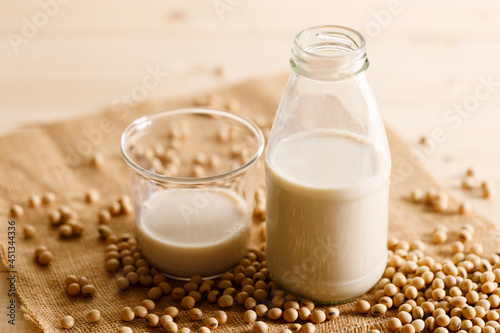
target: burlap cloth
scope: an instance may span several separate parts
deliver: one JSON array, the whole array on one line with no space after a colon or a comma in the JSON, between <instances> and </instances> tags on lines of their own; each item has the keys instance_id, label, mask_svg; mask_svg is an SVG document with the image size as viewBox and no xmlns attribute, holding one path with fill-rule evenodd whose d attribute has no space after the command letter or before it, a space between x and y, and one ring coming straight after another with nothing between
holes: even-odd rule
<instances>
[{"instance_id":1,"label":"burlap cloth","mask_svg":"<svg viewBox=\"0 0 500 333\"><path fill-rule=\"evenodd\" d=\"M149 328L143 319L125 323L120 319L119 310L124 306L136 306L144 299L149 288L134 287L122 292L115 285L116 276L105 270L105 246L99 238L96 226L96 213L120 194L129 192L129 169L119 153L119 138L125 127L137 117L170 108L193 105L193 98L157 103L145 102L135 106L121 107L73 120L24 129L0 139L0 172L2 176L0 195L0 208L6 231L10 205L20 202L25 209L25 215L16 219L18 233L16 247L17 291L22 304L22 312L45 332L61 331L60 318L71 314L76 320L71 332L113 332L125 324L133 328L135 332L161 332L163 328ZM467 216L451 213L437 214L408 200L409 193L416 186L426 189L430 187L442 188L411 154L412 148L387 128L393 163L393 171L390 202L390 235L410 240L419 239L429 241L433 225L444 224L451 230L447 244L427 246L426 253L437 257L450 256L450 241L457 239L453 231L466 221L477 227L474 239L484 244L486 254L499 249L497 233L493 224L475 212ZM222 104L236 98L241 106L240 113L270 125L286 82L284 77L248 81L217 92ZM62 241L48 222L47 215L51 208L44 206L34 209L27 206L28 195L42 193L54 191L58 197L56 205L67 204L76 209L87 227L82 238ZM353 302L338 306L341 312L340 318L317 325L317 332L362 332L372 328L388 331L385 323L395 310L382 317L362 316L355 314ZM63 280L70 274L87 277L98 291L92 299L68 296ZM228 311L229 322L217 328L218 332L251 332L251 326L242 320L243 306L235 305ZM49 267L40 267L33 258L33 249L40 244L47 245L56 257ZM115 231L134 232L134 216L123 216L112 219L111 226ZM101 204L89 205L84 202L83 195L90 188L99 189L102 199ZM89 155L96 151L102 152L106 158L105 166L97 170L88 164ZM190 326L195 332L202 323L191 321L183 310L177 319L179 327ZM37 234L34 239L23 239L19 232L24 223L36 226ZM85 314L93 308L101 310L102 320L95 324L86 323ZM172 304L181 306L169 296L158 301L154 313L162 314L166 306ZM199 305L205 315L209 315L219 307L204 301ZM271 332L277 332L288 325L283 321L269 322ZM2 259L4 263L6 239L2 239ZM368 300L372 299L373 292L362 297ZM452 198L451 205L457 205Z\"/></svg>"}]
</instances>

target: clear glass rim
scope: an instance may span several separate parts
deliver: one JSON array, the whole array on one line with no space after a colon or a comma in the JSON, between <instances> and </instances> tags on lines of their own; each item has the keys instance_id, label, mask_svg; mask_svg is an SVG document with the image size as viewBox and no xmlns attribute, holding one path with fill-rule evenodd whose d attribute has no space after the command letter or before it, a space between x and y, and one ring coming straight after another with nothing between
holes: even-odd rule
<instances>
[{"instance_id":1,"label":"clear glass rim","mask_svg":"<svg viewBox=\"0 0 500 333\"><path fill-rule=\"evenodd\" d=\"M303 30L299 32L296 36L294 40L294 46L302 52L306 53L309 56L311 56L328 59L347 57L352 57L360 53L365 53L364 49L366 45L366 41L364 37L357 30L347 27L339 25L318 25ZM353 42L358 48L352 52L343 54L327 55L311 52L306 49L300 39L314 30L319 30L319 29L327 31L330 29L333 30L337 30L340 32L344 31L352 34L359 38L359 42L355 41L347 35L344 35Z\"/></svg>"},{"instance_id":2,"label":"clear glass rim","mask_svg":"<svg viewBox=\"0 0 500 333\"><path fill-rule=\"evenodd\" d=\"M120 147L121 155L128 165L132 167L134 171L151 179L161 182L165 182L181 184L198 184L214 182L232 177L241 173L249 168L258 161L264 150L265 144L265 140L262 131L253 121L246 117L218 109L202 107L204 108L176 108L140 117L128 125L122 134L120 142ZM255 135L258 147L254 155L245 163L237 168L221 174L195 178L196 177L174 177L159 174L146 169L137 164L128 154L126 150L127 140L131 131L140 126L159 119L177 115L189 115L219 116L233 120L243 125L250 130Z\"/></svg>"}]
</instances>

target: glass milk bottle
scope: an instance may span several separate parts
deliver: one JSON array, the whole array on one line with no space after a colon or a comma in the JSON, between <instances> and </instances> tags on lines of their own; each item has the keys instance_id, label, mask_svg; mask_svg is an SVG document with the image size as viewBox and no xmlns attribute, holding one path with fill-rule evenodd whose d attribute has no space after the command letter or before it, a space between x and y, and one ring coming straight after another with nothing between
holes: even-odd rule
<instances>
[{"instance_id":1,"label":"glass milk bottle","mask_svg":"<svg viewBox=\"0 0 500 333\"><path fill-rule=\"evenodd\" d=\"M366 70L369 64L365 50L365 39L356 31L342 26L318 26L300 32L295 38L290 62L293 70L277 112L268 142L266 153L267 209L267 261L272 278L286 290L300 297L327 303L345 302L366 292L374 286L385 270L387 253L388 201L391 160L384 126L375 100L366 78Z\"/></svg>"}]
</instances>

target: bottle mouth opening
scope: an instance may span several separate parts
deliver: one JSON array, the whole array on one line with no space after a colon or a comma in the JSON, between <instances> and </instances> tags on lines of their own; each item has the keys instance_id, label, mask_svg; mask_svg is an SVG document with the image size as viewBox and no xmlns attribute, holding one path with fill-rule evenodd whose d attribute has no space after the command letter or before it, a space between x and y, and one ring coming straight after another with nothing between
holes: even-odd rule
<instances>
[{"instance_id":1,"label":"bottle mouth opening","mask_svg":"<svg viewBox=\"0 0 500 333\"><path fill-rule=\"evenodd\" d=\"M295 46L311 56L326 57L342 57L351 56L355 53L359 52L363 53L366 42L364 38L360 33L353 29L341 26L333 25L324 25L309 28L302 31L295 37Z\"/></svg>"},{"instance_id":2,"label":"bottle mouth opening","mask_svg":"<svg viewBox=\"0 0 500 333\"><path fill-rule=\"evenodd\" d=\"M337 80L349 77L357 74L368 68L368 62L365 50L366 41L360 33L353 29L336 25L324 25L309 28L302 31L296 36L292 50L291 65L294 70L300 75L315 79L324 80Z\"/></svg>"}]
</instances>

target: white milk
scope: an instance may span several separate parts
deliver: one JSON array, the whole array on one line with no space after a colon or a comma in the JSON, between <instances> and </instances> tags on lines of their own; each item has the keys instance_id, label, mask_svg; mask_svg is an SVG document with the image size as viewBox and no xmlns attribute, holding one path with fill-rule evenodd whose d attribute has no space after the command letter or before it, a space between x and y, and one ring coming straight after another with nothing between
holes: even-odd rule
<instances>
[{"instance_id":1,"label":"white milk","mask_svg":"<svg viewBox=\"0 0 500 333\"><path fill-rule=\"evenodd\" d=\"M360 295L370 289L382 275L386 267L389 177L389 168L382 169L379 154L368 140L348 132L322 129L295 134L278 143L273 154L266 159L267 189L267 260L271 275L283 288L294 293L298 296L322 302L341 302Z\"/></svg>"},{"instance_id":2,"label":"white milk","mask_svg":"<svg viewBox=\"0 0 500 333\"><path fill-rule=\"evenodd\" d=\"M249 236L249 216L246 201L233 190L218 188L198 188L196 189L170 189L159 191L146 200L141 208L139 228L139 245L144 256L154 266L171 276L183 278L187 278L197 274L208 277L219 274L233 267L245 255Z\"/></svg>"}]
</instances>

